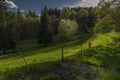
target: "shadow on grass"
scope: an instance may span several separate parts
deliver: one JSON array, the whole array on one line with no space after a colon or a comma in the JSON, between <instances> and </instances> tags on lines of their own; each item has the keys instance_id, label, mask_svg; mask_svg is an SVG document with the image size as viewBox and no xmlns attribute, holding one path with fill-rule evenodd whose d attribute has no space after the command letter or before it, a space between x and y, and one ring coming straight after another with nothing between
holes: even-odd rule
<instances>
[{"instance_id":1,"label":"shadow on grass","mask_svg":"<svg viewBox=\"0 0 120 80\"><path fill-rule=\"evenodd\" d=\"M37 64L32 64L26 65L22 67L19 67L15 69L9 70L3 73L0 73L0 80L19 80L17 79L22 80L27 80L25 79L29 77L30 79L30 77L33 78L29 80L39 80L41 76L42 77L46 75L44 74L46 74L52 70L53 70L57 67L58 68L62 66L62 62L59 60L52 62L39 63Z\"/></svg>"},{"instance_id":2,"label":"shadow on grass","mask_svg":"<svg viewBox=\"0 0 120 80\"><path fill-rule=\"evenodd\" d=\"M39 64L32 64L28 65L18 68L11 70L8 71L0 75L1 76L3 76L0 79L5 80L75 80L79 75L79 77L83 77L86 80L86 79L93 80L95 79L93 78L96 78L98 74L98 71L94 65L93 67L95 68L93 68L89 65L85 63L73 62L67 61L67 60L63 63L59 60L51 62L47 62Z\"/></svg>"},{"instance_id":3,"label":"shadow on grass","mask_svg":"<svg viewBox=\"0 0 120 80\"><path fill-rule=\"evenodd\" d=\"M19 47L16 52L2 55L0 55L0 60L12 58L16 58L14 59L19 58L22 56L27 57L27 56L36 55L35 52L33 55L33 52L38 50L40 48L36 47L34 50L30 50L26 51L22 50L24 51L20 52Z\"/></svg>"}]
</instances>

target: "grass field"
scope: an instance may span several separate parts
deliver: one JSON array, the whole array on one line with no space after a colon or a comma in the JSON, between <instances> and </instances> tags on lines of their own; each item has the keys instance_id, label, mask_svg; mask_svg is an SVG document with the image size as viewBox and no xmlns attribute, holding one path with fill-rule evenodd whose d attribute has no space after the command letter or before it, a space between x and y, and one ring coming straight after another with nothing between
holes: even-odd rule
<instances>
[{"instance_id":1,"label":"grass field","mask_svg":"<svg viewBox=\"0 0 120 80\"><path fill-rule=\"evenodd\" d=\"M37 63L41 63L42 61L42 63L48 61L54 61L61 58L61 48L58 46L61 46L61 44L55 46L51 46L43 48L38 48L35 42L33 41L29 41L31 42L23 43L21 42L19 46L23 47L24 51L21 53L17 53L10 55L0 56L0 71L2 71L2 72L7 70L10 69L15 69L13 68L24 66L25 64L23 60L22 54L23 56L24 54L25 61L26 59L27 64ZM77 45L76 46L64 47L65 51L64 56L69 56L75 54L78 50L79 52L79 47L81 46Z\"/></svg>"},{"instance_id":2,"label":"grass field","mask_svg":"<svg viewBox=\"0 0 120 80\"><path fill-rule=\"evenodd\" d=\"M76 40L68 42L58 43L57 44L42 48L39 48L38 45L37 45L35 40L29 40L25 41L22 41L18 43L18 47L22 47L23 48L23 52L21 53L19 52L9 55L0 56L0 71L5 71L9 69L13 69L17 67L20 67L25 65L23 59L22 55L24 55L25 59L27 63L27 64L44 62L49 61L54 61L61 58L61 46L64 46L64 54L65 58L67 56L73 55L79 51L80 51L80 40ZM92 46L105 45L107 44L107 41L105 40L109 40L109 42L112 42L112 38L115 37L119 37L117 33L113 32L105 34L97 34L92 37L84 42L83 47L83 49L86 49L88 46L88 42L90 41L92 42Z\"/></svg>"},{"instance_id":3,"label":"grass field","mask_svg":"<svg viewBox=\"0 0 120 80\"><path fill-rule=\"evenodd\" d=\"M93 53L93 52L88 49L88 43L91 42L93 48L99 46L105 47L110 43L115 45L119 43L120 42L114 42L115 38L119 38L120 37L119 33L112 31L112 32L104 34L96 34L91 37L84 39L82 43L83 43L83 49L85 53L86 53L84 57L81 57L81 60L79 57L73 56L77 53L81 54L80 51L81 47L80 42L81 44L81 39L79 39L67 42L67 41L59 43L57 43L53 45L52 44L46 47L41 47L43 48L38 47L38 45L37 45L35 40L31 40L23 41L19 42L17 47L19 48L21 47L23 48L23 52L21 54L18 50L16 53L7 55L0 56L0 72L2 73L13 69L13 70L19 67L19 68L25 66L26 66L23 59L23 54L25 59L25 60L28 66L28 64L30 64L45 63L49 61L56 61L61 59L61 47L64 46L64 57L69 60L77 61L78 59L78 61L89 62L90 64L101 65L101 60L100 60L95 57L87 57L87 54L90 55L87 53ZM97 54L93 56L97 56L99 59L98 54ZM99 58L102 59L102 57ZM105 52L100 52L103 53ZM86 36L88 36L87 34ZM98 47L97 49L99 49ZM99 53L99 50L98 51ZM118 57L119 59L119 56Z\"/></svg>"}]
</instances>

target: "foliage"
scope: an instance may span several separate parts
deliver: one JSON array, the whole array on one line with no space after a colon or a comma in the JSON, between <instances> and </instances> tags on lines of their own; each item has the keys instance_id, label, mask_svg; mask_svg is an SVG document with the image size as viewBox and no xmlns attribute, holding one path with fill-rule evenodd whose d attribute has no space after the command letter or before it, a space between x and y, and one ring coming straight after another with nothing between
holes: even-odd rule
<instances>
[{"instance_id":1,"label":"foliage","mask_svg":"<svg viewBox=\"0 0 120 80\"><path fill-rule=\"evenodd\" d=\"M82 33L83 32L87 32L87 25L88 17L87 19L88 15L88 11L85 9L81 9L77 12L77 16L76 19L79 26L78 30L80 30L78 31Z\"/></svg>"},{"instance_id":2,"label":"foliage","mask_svg":"<svg viewBox=\"0 0 120 80\"><path fill-rule=\"evenodd\" d=\"M81 9L77 14L78 19L79 18L83 17L87 17L88 15L88 11L85 9Z\"/></svg>"},{"instance_id":3,"label":"foliage","mask_svg":"<svg viewBox=\"0 0 120 80\"><path fill-rule=\"evenodd\" d=\"M96 80L119 80L120 78L119 73L118 73L113 70L105 71L101 70L100 73L100 75L98 79Z\"/></svg>"},{"instance_id":4,"label":"foliage","mask_svg":"<svg viewBox=\"0 0 120 80\"><path fill-rule=\"evenodd\" d=\"M119 5L116 5L117 2L118 4L117 0L110 0L112 1L108 1L101 4L105 4L104 5L100 5L100 8L97 8L96 11L97 16L97 20L96 24L94 28L94 31L99 32L100 32L104 31L105 33L105 31L108 32L108 30L116 29L117 28L118 29L119 23L120 21L119 20L120 16L119 18L120 13L119 10L120 9Z\"/></svg>"},{"instance_id":5,"label":"foliage","mask_svg":"<svg viewBox=\"0 0 120 80\"><path fill-rule=\"evenodd\" d=\"M62 12L61 10L60 18L63 19L68 19L70 15L70 10L67 8L63 8Z\"/></svg>"},{"instance_id":6,"label":"foliage","mask_svg":"<svg viewBox=\"0 0 120 80\"><path fill-rule=\"evenodd\" d=\"M118 7L113 7L111 10L111 14L110 12L111 18L112 18L115 25L119 27L120 25L120 6L116 6Z\"/></svg>"},{"instance_id":7,"label":"foliage","mask_svg":"<svg viewBox=\"0 0 120 80\"><path fill-rule=\"evenodd\" d=\"M34 11L33 13L30 9L27 14L24 16L27 18L37 18L38 17Z\"/></svg>"},{"instance_id":8,"label":"foliage","mask_svg":"<svg viewBox=\"0 0 120 80\"><path fill-rule=\"evenodd\" d=\"M37 33L38 27L40 22L38 21L40 21L38 17L31 16L33 15L29 13L27 13L24 17L23 14L20 10L19 8L18 11L15 13L13 14L16 15L14 21L13 34L14 32L15 36L14 39L17 40L32 39L36 39L37 35ZM29 18L28 16L29 14Z\"/></svg>"},{"instance_id":9,"label":"foliage","mask_svg":"<svg viewBox=\"0 0 120 80\"><path fill-rule=\"evenodd\" d=\"M61 36L62 40L65 39L72 39L72 38L77 32L78 25L77 25L76 21L72 21L68 19L69 20L64 20L63 18L60 22L60 24L58 28L60 36Z\"/></svg>"},{"instance_id":10,"label":"foliage","mask_svg":"<svg viewBox=\"0 0 120 80\"><path fill-rule=\"evenodd\" d=\"M110 15L108 14L98 22L93 29L94 29L95 32L105 32L110 30L110 32L113 28L114 27L113 22Z\"/></svg>"},{"instance_id":11,"label":"foliage","mask_svg":"<svg viewBox=\"0 0 120 80\"><path fill-rule=\"evenodd\" d=\"M76 11L75 10L71 10L70 13L70 19L74 20L76 15Z\"/></svg>"},{"instance_id":12,"label":"foliage","mask_svg":"<svg viewBox=\"0 0 120 80\"><path fill-rule=\"evenodd\" d=\"M5 11L7 9L7 5L8 4L4 3L4 0L0 0L0 12ZM2 17L2 16L1 15L1 17Z\"/></svg>"}]
</instances>

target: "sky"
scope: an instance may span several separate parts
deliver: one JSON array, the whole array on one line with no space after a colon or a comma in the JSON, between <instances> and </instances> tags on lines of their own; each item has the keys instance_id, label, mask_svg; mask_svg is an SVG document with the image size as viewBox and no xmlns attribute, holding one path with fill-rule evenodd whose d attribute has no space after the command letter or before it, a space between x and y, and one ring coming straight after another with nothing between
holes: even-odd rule
<instances>
[{"instance_id":1,"label":"sky","mask_svg":"<svg viewBox=\"0 0 120 80\"><path fill-rule=\"evenodd\" d=\"M17 8L22 9L20 10L24 12L25 11L31 10L37 12L35 13L40 13L41 9L45 6L49 7L50 8L60 8L60 9L64 7L71 7L69 8L73 7L77 7L81 6L86 7L97 6L97 5L99 2L99 0L5 0L8 5L11 9L19 9Z\"/></svg>"}]
</instances>

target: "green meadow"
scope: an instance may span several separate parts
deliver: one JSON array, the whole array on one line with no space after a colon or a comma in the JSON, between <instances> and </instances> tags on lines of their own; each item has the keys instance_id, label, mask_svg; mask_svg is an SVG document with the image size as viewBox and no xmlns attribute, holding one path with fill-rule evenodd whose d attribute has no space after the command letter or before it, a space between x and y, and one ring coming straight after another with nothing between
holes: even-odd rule
<instances>
[{"instance_id":1,"label":"green meadow","mask_svg":"<svg viewBox=\"0 0 120 80\"><path fill-rule=\"evenodd\" d=\"M99 73L99 77L100 76L98 80L110 80L110 76L111 78L113 76L116 78L111 80L116 80L120 79L120 76L118 76L118 73L114 74L114 70L118 69L118 71L120 67L119 63L120 59L120 49L119 51L120 45L120 41L119 43L120 36L118 32L112 31L109 33L101 33L92 35L88 34L84 35L84 38L82 38L82 42L80 37L76 37L78 38L71 41L66 41L58 43L49 44L49 46L45 47L40 47L37 45L36 44L36 40L32 40L20 41L18 44L16 52L17 53L0 56L0 73L6 75L12 73L13 77L16 73L16 70L18 70L19 75L22 75L24 72L24 75L26 75L24 69L25 71L27 67L29 73L30 71L29 69L33 68L33 72L35 69L35 71L40 70L41 72L43 68L43 71L49 71L51 68L56 66L57 65L57 67L61 67L66 63L71 61L76 62L88 64L92 66L97 66L97 68L101 68ZM65 63L63 63L61 61L61 47L65 48L64 49L64 55ZM83 77L79 76L77 76L76 79L80 80L84 80ZM19 49L19 48L23 47L23 51L21 53ZM89 42L91 42L91 48L88 47ZM82 44L82 50L83 50L81 54L81 42ZM49 76L51 76L52 75L48 75L48 79L44 79L46 80L49 80ZM29 76L30 80L33 80L29 74ZM106 71L110 69L110 73ZM56 64L56 65L52 65L51 67L51 64ZM53 78L55 77L52 73ZM40 67L43 66L44 64L44 67ZM20 70L20 74L19 72ZM86 75L85 73L84 75ZM80 78L82 79L78 79Z\"/></svg>"}]
</instances>

